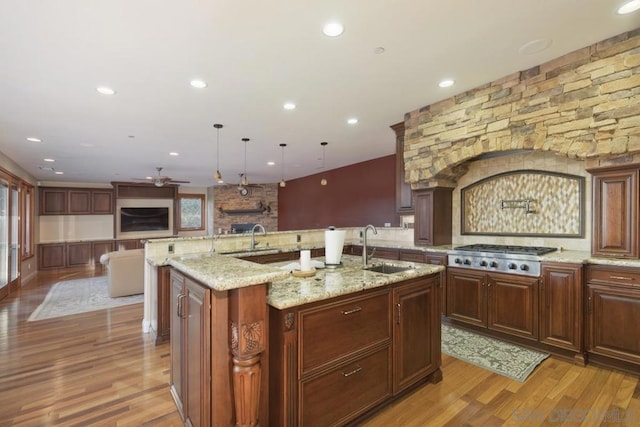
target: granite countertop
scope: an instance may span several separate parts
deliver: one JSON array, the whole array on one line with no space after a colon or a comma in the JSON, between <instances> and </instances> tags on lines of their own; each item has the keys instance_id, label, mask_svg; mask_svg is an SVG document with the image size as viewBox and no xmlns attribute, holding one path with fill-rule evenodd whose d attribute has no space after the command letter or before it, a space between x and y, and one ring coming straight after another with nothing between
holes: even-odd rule
<instances>
[{"instance_id":1,"label":"granite countertop","mask_svg":"<svg viewBox=\"0 0 640 427\"><path fill-rule=\"evenodd\" d=\"M375 258L371 260L370 265L376 265L384 263L396 265L411 266L415 268L406 271L390 274L386 274L363 270L361 256L343 255L341 259L344 267L335 269L318 269L314 277L306 278L291 277L287 271L288 277L271 283L267 300L268 304L278 309L284 309L312 302L383 286L413 278L440 272L445 270L443 266L401 261L392 261ZM278 268L292 264L292 261L268 264L273 267ZM313 259L320 260L325 260L321 257Z\"/></svg>"},{"instance_id":2,"label":"granite countertop","mask_svg":"<svg viewBox=\"0 0 640 427\"><path fill-rule=\"evenodd\" d=\"M172 257L167 259L167 263L179 271L188 275L214 290L223 291L265 283L285 278L290 276L290 272L279 269L272 266L255 263L238 259L234 257L208 253Z\"/></svg>"}]
</instances>

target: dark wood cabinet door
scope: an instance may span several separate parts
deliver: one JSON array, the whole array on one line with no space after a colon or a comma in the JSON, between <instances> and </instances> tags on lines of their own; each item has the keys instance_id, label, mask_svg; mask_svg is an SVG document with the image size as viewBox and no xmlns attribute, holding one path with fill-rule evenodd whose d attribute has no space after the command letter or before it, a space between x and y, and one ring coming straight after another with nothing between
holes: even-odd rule
<instances>
[{"instance_id":1,"label":"dark wood cabinet door","mask_svg":"<svg viewBox=\"0 0 640 427\"><path fill-rule=\"evenodd\" d=\"M171 284L170 275L171 267L167 266L160 266L157 270L157 281L156 322L156 345L170 340L170 336L171 319L171 304L170 300L171 292Z\"/></svg>"},{"instance_id":2,"label":"dark wood cabinet door","mask_svg":"<svg viewBox=\"0 0 640 427\"><path fill-rule=\"evenodd\" d=\"M93 263L97 269L101 269L105 268L100 262L101 256L107 253L114 251L114 241L110 240L104 241L96 241L92 242L93 252Z\"/></svg>"},{"instance_id":3,"label":"dark wood cabinet door","mask_svg":"<svg viewBox=\"0 0 640 427\"><path fill-rule=\"evenodd\" d=\"M405 215L414 213L414 207L412 194L410 184L406 182L405 177L404 154L404 121L391 126L396 136L396 209L398 214Z\"/></svg>"},{"instance_id":4,"label":"dark wood cabinet door","mask_svg":"<svg viewBox=\"0 0 640 427\"><path fill-rule=\"evenodd\" d=\"M486 275L482 272L462 269L450 268L447 271L447 316L458 321L485 327L487 326L487 314L485 296Z\"/></svg>"},{"instance_id":5,"label":"dark wood cabinet door","mask_svg":"<svg viewBox=\"0 0 640 427\"><path fill-rule=\"evenodd\" d=\"M487 325L490 329L534 340L538 339L538 287L539 279L535 277L517 276L510 274L490 274L486 283L487 291Z\"/></svg>"},{"instance_id":6,"label":"dark wood cabinet door","mask_svg":"<svg viewBox=\"0 0 640 427\"><path fill-rule=\"evenodd\" d=\"M587 348L590 352L620 360L640 364L640 336L637 331L640 324L640 289L634 287L610 286L604 285L588 284L588 321Z\"/></svg>"},{"instance_id":7,"label":"dark wood cabinet door","mask_svg":"<svg viewBox=\"0 0 640 427\"><path fill-rule=\"evenodd\" d=\"M447 300L447 276L446 270L440 273L440 287L439 287L441 299L441 305L440 305L442 314L446 316ZM425 257L425 261L427 264L440 265L447 266L447 259L448 255L445 253L441 253L427 252Z\"/></svg>"},{"instance_id":8,"label":"dark wood cabinet door","mask_svg":"<svg viewBox=\"0 0 640 427\"><path fill-rule=\"evenodd\" d=\"M74 215L79 214L91 214L91 191L83 189L78 189L76 190L68 190L68 207L67 212Z\"/></svg>"},{"instance_id":9,"label":"dark wood cabinet door","mask_svg":"<svg viewBox=\"0 0 640 427\"><path fill-rule=\"evenodd\" d=\"M66 262L66 267L87 267L93 264L92 242L77 242L73 243L67 243L66 253L67 257Z\"/></svg>"},{"instance_id":10,"label":"dark wood cabinet door","mask_svg":"<svg viewBox=\"0 0 640 427\"><path fill-rule=\"evenodd\" d=\"M91 204L92 208L91 213L96 214L104 214L106 215L114 213L113 204L113 190L92 190L91 195Z\"/></svg>"},{"instance_id":11,"label":"dark wood cabinet door","mask_svg":"<svg viewBox=\"0 0 640 427\"><path fill-rule=\"evenodd\" d=\"M55 188L50 188L43 187L39 189L40 202L39 215L61 215L67 213L67 192L65 189Z\"/></svg>"},{"instance_id":12,"label":"dark wood cabinet door","mask_svg":"<svg viewBox=\"0 0 640 427\"><path fill-rule=\"evenodd\" d=\"M38 245L38 269L60 268L64 268L66 259L65 256L65 243L56 243L54 244L42 244Z\"/></svg>"},{"instance_id":13,"label":"dark wood cabinet door","mask_svg":"<svg viewBox=\"0 0 640 427\"><path fill-rule=\"evenodd\" d=\"M450 244L452 240L452 188L435 188L431 189L414 191L415 216L414 221L414 244L420 246L432 246Z\"/></svg>"},{"instance_id":14,"label":"dark wood cabinet door","mask_svg":"<svg viewBox=\"0 0 640 427\"><path fill-rule=\"evenodd\" d=\"M184 359L184 369L183 373L186 377L185 414L185 424L196 426L210 426L209 416L210 402L210 324L211 320L210 309L210 289L206 289L187 278L185 282L186 297L184 299L184 315L183 320L186 324L183 349Z\"/></svg>"},{"instance_id":15,"label":"dark wood cabinet door","mask_svg":"<svg viewBox=\"0 0 640 427\"><path fill-rule=\"evenodd\" d=\"M125 240L119 240L116 242L116 246L117 246L116 250L120 251L121 250L130 250L143 248L145 246L141 243L140 239L127 239Z\"/></svg>"},{"instance_id":16,"label":"dark wood cabinet door","mask_svg":"<svg viewBox=\"0 0 640 427\"><path fill-rule=\"evenodd\" d=\"M393 390L396 394L423 379L438 368L440 364L440 313L438 288L439 284L438 274L411 281L393 290L394 316L394 364L393 368L394 378Z\"/></svg>"},{"instance_id":17,"label":"dark wood cabinet door","mask_svg":"<svg viewBox=\"0 0 640 427\"><path fill-rule=\"evenodd\" d=\"M183 365L184 329L183 316L185 292L184 277L173 270L170 275L171 281L170 308L171 306L170 323L171 336L170 343L170 390L181 417L184 421L185 378L183 374Z\"/></svg>"},{"instance_id":18,"label":"dark wood cabinet door","mask_svg":"<svg viewBox=\"0 0 640 427\"><path fill-rule=\"evenodd\" d=\"M540 288L540 342L578 352L583 351L582 326L584 321L583 316L582 265L577 265L562 263L543 263L542 268Z\"/></svg>"},{"instance_id":19,"label":"dark wood cabinet door","mask_svg":"<svg viewBox=\"0 0 640 427\"><path fill-rule=\"evenodd\" d=\"M426 262L426 258L425 253L421 251L407 250L400 250L399 255L399 259L405 261L411 261L415 262L424 263Z\"/></svg>"},{"instance_id":20,"label":"dark wood cabinet door","mask_svg":"<svg viewBox=\"0 0 640 427\"><path fill-rule=\"evenodd\" d=\"M602 172L595 172L593 178L593 221L592 254L596 255L635 258L639 257L638 242L638 168L622 170L609 170Z\"/></svg>"}]
</instances>

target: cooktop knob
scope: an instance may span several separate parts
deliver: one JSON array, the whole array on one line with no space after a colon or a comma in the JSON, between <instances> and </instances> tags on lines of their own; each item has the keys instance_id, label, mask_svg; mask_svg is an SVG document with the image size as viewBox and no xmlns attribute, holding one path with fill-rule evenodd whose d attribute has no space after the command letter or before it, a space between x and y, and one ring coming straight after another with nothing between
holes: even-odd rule
<instances>
[{"instance_id":1,"label":"cooktop knob","mask_svg":"<svg viewBox=\"0 0 640 427\"><path fill-rule=\"evenodd\" d=\"M486 260L482 260L480 263L480 266L486 267L488 264Z\"/></svg>"},{"instance_id":2,"label":"cooktop knob","mask_svg":"<svg viewBox=\"0 0 640 427\"><path fill-rule=\"evenodd\" d=\"M495 261L493 261L490 263L490 267L495 268L499 267L498 266L498 263Z\"/></svg>"},{"instance_id":3,"label":"cooktop knob","mask_svg":"<svg viewBox=\"0 0 640 427\"><path fill-rule=\"evenodd\" d=\"M463 261L459 258L455 258L454 263L459 264L463 263L461 262Z\"/></svg>"},{"instance_id":4,"label":"cooktop knob","mask_svg":"<svg viewBox=\"0 0 640 427\"><path fill-rule=\"evenodd\" d=\"M525 264L521 264L523 265L520 265L520 269L524 271L528 271L529 270L529 266Z\"/></svg>"},{"instance_id":5,"label":"cooktop knob","mask_svg":"<svg viewBox=\"0 0 640 427\"><path fill-rule=\"evenodd\" d=\"M514 263L509 263L508 266L509 269L513 270L517 269L517 265Z\"/></svg>"},{"instance_id":6,"label":"cooktop knob","mask_svg":"<svg viewBox=\"0 0 640 427\"><path fill-rule=\"evenodd\" d=\"M471 260L469 259L465 259L464 262L465 265L471 265Z\"/></svg>"}]
</instances>

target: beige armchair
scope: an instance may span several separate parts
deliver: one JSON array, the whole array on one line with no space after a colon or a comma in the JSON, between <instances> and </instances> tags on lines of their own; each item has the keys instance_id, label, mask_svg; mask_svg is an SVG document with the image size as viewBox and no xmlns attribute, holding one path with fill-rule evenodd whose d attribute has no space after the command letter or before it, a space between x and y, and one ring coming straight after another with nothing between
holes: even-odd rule
<instances>
[{"instance_id":1,"label":"beige armchair","mask_svg":"<svg viewBox=\"0 0 640 427\"><path fill-rule=\"evenodd\" d=\"M109 297L117 297L144 293L144 249L137 249L122 251L112 252L105 254L101 257L100 262L107 267L109 284Z\"/></svg>"}]
</instances>

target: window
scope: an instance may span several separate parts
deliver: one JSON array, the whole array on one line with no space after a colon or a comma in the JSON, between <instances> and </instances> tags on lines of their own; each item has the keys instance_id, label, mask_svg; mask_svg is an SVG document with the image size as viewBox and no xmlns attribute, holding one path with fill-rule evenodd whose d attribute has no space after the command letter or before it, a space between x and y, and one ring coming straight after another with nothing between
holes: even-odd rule
<instances>
[{"instance_id":1,"label":"window","mask_svg":"<svg viewBox=\"0 0 640 427\"><path fill-rule=\"evenodd\" d=\"M178 194L178 209L179 213L178 224L178 230L183 231L204 230L205 210L205 196L200 194Z\"/></svg>"}]
</instances>

